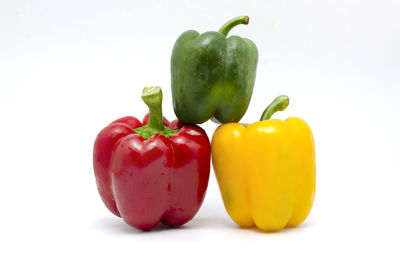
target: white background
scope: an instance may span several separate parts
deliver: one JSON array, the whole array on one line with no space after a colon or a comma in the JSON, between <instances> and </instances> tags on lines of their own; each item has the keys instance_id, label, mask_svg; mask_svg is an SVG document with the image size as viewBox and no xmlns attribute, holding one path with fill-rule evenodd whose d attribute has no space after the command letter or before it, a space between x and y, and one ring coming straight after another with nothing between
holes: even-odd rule
<instances>
[{"instance_id":1,"label":"white background","mask_svg":"<svg viewBox=\"0 0 400 265\"><path fill-rule=\"evenodd\" d=\"M400 91L400 2L395 0L369 1L321 1L301 0L247 1L4 1L0 1L0 158L1 177L0 192L1 213L0 224L0 264L145 264L156 263L219 264L242 263L269 264L360 264L368 261L374 264L399 264L400 211L400 139ZM266 233L238 228L225 213L213 171L203 206L193 220L179 229L156 228L153 232L141 232L128 226L104 207L96 190L92 166L92 146L97 133L112 120L127 115L142 117L147 111L140 98L142 88L147 85L160 85L164 90L164 113L170 120L174 118L170 89L169 59L174 41L186 29L195 29L201 32L218 29L225 21L240 15L249 15L251 24L233 29L231 33L252 39L260 49L256 84L250 106L242 122L255 122L267 104L279 94L288 94L291 100L289 108L275 117L297 116L306 120L313 130L316 142L317 166L317 190L315 204L310 216L300 227L276 233ZM217 125L209 121L202 126L211 138Z\"/></svg>"}]
</instances>

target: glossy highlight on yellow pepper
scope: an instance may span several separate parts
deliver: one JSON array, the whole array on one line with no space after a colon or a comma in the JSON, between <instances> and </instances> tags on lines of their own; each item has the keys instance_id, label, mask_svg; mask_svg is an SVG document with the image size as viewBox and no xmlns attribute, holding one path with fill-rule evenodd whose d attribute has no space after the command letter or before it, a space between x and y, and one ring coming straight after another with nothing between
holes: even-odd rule
<instances>
[{"instance_id":1,"label":"glossy highlight on yellow pepper","mask_svg":"<svg viewBox=\"0 0 400 265\"><path fill-rule=\"evenodd\" d=\"M264 231L277 231L287 227L297 226L305 220L311 209L314 202L316 174L314 141L312 131L304 120L297 118L289 118L284 121L276 119L268 120L274 112L285 109L289 102L287 96L278 96L262 115L261 121L249 125L236 123L229 123L221 125L214 134L212 141L212 162L226 210L233 220L242 227L257 227Z\"/></svg>"}]
</instances>

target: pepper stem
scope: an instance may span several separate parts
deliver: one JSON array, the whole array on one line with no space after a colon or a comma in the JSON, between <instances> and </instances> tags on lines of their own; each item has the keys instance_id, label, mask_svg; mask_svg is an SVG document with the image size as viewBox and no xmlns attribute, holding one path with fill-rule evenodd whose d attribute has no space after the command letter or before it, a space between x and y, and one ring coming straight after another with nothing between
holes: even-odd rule
<instances>
[{"instance_id":1,"label":"pepper stem","mask_svg":"<svg viewBox=\"0 0 400 265\"><path fill-rule=\"evenodd\" d=\"M273 114L278 111L282 111L286 109L289 104L289 100L288 96L284 95L279 95L281 96L276 97L272 102L264 111L260 119L260 121L262 121L270 119Z\"/></svg>"},{"instance_id":2,"label":"pepper stem","mask_svg":"<svg viewBox=\"0 0 400 265\"><path fill-rule=\"evenodd\" d=\"M219 32L226 36L227 36L230 30L234 27L240 24L245 24L246 26L249 22L249 17L247 16L240 16L231 20L226 23L220 28Z\"/></svg>"},{"instance_id":3,"label":"pepper stem","mask_svg":"<svg viewBox=\"0 0 400 265\"><path fill-rule=\"evenodd\" d=\"M149 114L148 127L160 130L163 130L164 128L163 120L162 115L162 92L160 87L158 86L152 86L150 87L145 87L143 90L142 95L142 99L144 102L149 108Z\"/></svg>"}]
</instances>

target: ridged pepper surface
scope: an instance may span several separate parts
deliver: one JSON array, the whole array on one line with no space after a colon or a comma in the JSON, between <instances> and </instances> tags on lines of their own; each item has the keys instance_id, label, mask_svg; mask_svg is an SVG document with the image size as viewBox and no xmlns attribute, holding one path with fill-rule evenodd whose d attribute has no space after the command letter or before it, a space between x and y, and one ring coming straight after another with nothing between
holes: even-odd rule
<instances>
[{"instance_id":1,"label":"ridged pepper surface","mask_svg":"<svg viewBox=\"0 0 400 265\"><path fill-rule=\"evenodd\" d=\"M102 130L98 135L95 141L93 159L94 169L98 190L103 201L109 210L116 215L122 217L124 221L130 225L143 230L149 230L161 222L171 226L180 226L193 218L199 209L204 198L208 183L210 167L210 143L205 131L196 125L185 125L177 120L170 123L162 118L161 105L162 93L158 86L145 88L142 98L149 107L150 111L145 117L142 123L134 117L124 117L113 122Z\"/></svg>"},{"instance_id":2,"label":"ridged pepper surface","mask_svg":"<svg viewBox=\"0 0 400 265\"><path fill-rule=\"evenodd\" d=\"M193 30L189 30L181 34L174 45L171 58L171 85L174 110L179 120L186 123L199 124L211 119L219 123L238 122L246 112L252 95L255 80L258 57L257 47L251 40L237 36L226 37L232 28L240 24L248 24L249 19L246 15L231 20L221 27L218 32L209 31L201 34Z\"/></svg>"},{"instance_id":3,"label":"ridged pepper surface","mask_svg":"<svg viewBox=\"0 0 400 265\"><path fill-rule=\"evenodd\" d=\"M214 134L212 141L212 158L214 170L216 175L226 210L234 221L242 227L251 227L255 226L264 231L277 231L285 227L293 227L298 225L306 219L312 207L315 194L315 185L316 175L314 143L313 135L310 128L301 118L289 118L284 121L276 119L268 120L275 111L285 109L289 102L287 96L280 96L265 110L260 121L250 125L246 124L228 123L220 126Z\"/></svg>"}]
</instances>

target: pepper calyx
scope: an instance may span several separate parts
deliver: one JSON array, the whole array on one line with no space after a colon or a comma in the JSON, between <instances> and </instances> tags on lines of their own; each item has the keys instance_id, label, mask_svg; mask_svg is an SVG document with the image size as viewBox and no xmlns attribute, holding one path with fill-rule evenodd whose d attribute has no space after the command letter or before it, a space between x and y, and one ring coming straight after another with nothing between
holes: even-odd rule
<instances>
[{"instance_id":1,"label":"pepper calyx","mask_svg":"<svg viewBox=\"0 0 400 265\"><path fill-rule=\"evenodd\" d=\"M150 87L144 87L142 94L142 99L149 108L149 117L148 124L138 128L134 129L135 132L142 136L146 140L157 134L162 134L167 138L174 134L178 131L170 128L164 125L163 121L162 112L162 89L158 86L152 86Z\"/></svg>"}]
</instances>

